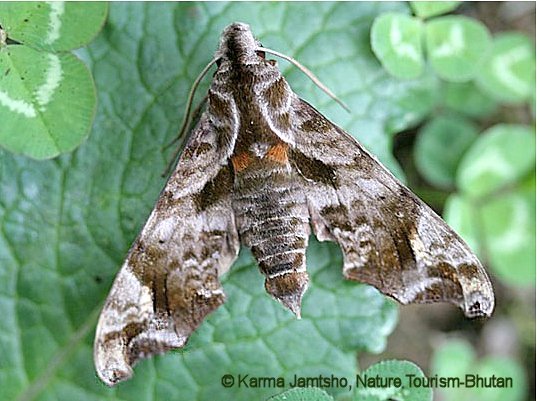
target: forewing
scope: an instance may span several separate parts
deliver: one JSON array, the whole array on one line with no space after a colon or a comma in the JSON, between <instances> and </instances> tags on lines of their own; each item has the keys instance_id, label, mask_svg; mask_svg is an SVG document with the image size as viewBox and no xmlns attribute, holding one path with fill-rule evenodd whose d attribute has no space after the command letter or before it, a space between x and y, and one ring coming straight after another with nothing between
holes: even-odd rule
<instances>
[{"instance_id":1,"label":"forewing","mask_svg":"<svg viewBox=\"0 0 537 401\"><path fill-rule=\"evenodd\" d=\"M397 180L353 138L325 118L306 102L297 99L295 120L294 149L290 157L304 183L313 228L318 240L332 240L338 243L344 253L344 274L347 278L368 283L404 304L411 303L448 302L458 305L468 317L489 316L494 309L494 296L491 284L482 265L463 240L435 213L423 202Z\"/></svg>"},{"instance_id":2,"label":"forewing","mask_svg":"<svg viewBox=\"0 0 537 401\"><path fill-rule=\"evenodd\" d=\"M99 318L94 347L94 357L97 373L108 386L132 376L132 367L138 359L183 346L194 329L201 323L205 316L224 302L224 295L218 276L229 268L238 253L239 242L230 201L231 177L227 162L227 155L218 142L219 138L205 118L192 134L175 170L162 192L156 205L144 227L132 246L125 262L116 278Z\"/></svg>"}]
</instances>

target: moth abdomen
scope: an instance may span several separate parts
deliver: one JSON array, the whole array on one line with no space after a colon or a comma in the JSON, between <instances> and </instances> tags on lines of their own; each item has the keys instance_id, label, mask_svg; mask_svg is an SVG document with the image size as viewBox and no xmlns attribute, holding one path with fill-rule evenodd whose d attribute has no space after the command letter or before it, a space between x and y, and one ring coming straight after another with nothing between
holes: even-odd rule
<instances>
[{"instance_id":1,"label":"moth abdomen","mask_svg":"<svg viewBox=\"0 0 537 401\"><path fill-rule=\"evenodd\" d=\"M283 157L283 150L274 147L269 159L264 166L263 174L251 175L247 169L236 174L237 188L233 204L238 232L242 244L250 248L262 273L266 276L265 286L269 293L299 316L300 310L300 301L308 283L306 268L305 253L310 232L308 209L304 198L296 185L294 176L281 168ZM280 165L272 164L276 159ZM260 163L259 158L255 162Z\"/></svg>"}]
</instances>

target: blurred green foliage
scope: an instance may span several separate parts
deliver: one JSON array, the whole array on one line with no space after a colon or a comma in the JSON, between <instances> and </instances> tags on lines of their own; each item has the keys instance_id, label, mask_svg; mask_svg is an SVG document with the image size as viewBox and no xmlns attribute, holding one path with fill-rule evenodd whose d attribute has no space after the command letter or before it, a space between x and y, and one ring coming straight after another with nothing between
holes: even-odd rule
<instances>
[{"instance_id":1,"label":"blurred green foliage","mask_svg":"<svg viewBox=\"0 0 537 401\"><path fill-rule=\"evenodd\" d=\"M514 292L521 287L535 287L535 219L535 42L522 32L498 32L492 36L483 22L460 15L439 16L457 10L458 2L410 2L414 17L401 12L379 15L372 27L372 49L387 71L400 79L418 78L429 69L439 77L437 106L418 129L413 155L417 171L431 187L446 194L444 216L447 222L460 233L489 269L492 276ZM479 361L475 360L471 344L453 342L445 345L435 353L433 374L456 376L472 373L512 376L516 383L512 389L441 389L446 400L524 400L527 389L521 366L515 358L489 356ZM515 319L511 323L520 330L528 330ZM517 313L507 310L510 320ZM497 307L504 310L510 306L501 304ZM418 45L422 40L425 44L425 50ZM528 333L520 333L520 337L527 337ZM409 55L413 56L414 62L409 62ZM521 115L530 119L520 120ZM534 339L529 346L534 348Z\"/></svg>"},{"instance_id":2,"label":"blurred green foliage","mask_svg":"<svg viewBox=\"0 0 537 401\"><path fill-rule=\"evenodd\" d=\"M475 140L478 134L477 127L470 121L463 116L451 115L432 117L432 119L420 129L414 151L416 166L421 175L425 178L433 185L438 187L450 189L455 186L456 174L457 168L463 155Z\"/></svg>"},{"instance_id":3,"label":"blurred green foliage","mask_svg":"<svg viewBox=\"0 0 537 401\"><path fill-rule=\"evenodd\" d=\"M432 374L441 377L456 377L466 380L466 375L471 375L468 381L469 385L455 388L438 389L446 401L522 401L526 398L527 384L524 372L518 363L510 358L491 356L478 359L472 346L464 340L449 340L440 346L435 353L432 363ZM512 379L512 385L504 387L488 388L481 386L471 387L471 381L478 376L488 379L494 375L498 380L505 378Z\"/></svg>"},{"instance_id":4,"label":"blurred green foliage","mask_svg":"<svg viewBox=\"0 0 537 401\"><path fill-rule=\"evenodd\" d=\"M444 14L452 11L456 9L460 2L458 1L411 1L410 4L411 8L415 14L417 16L424 19Z\"/></svg>"},{"instance_id":5,"label":"blurred green foliage","mask_svg":"<svg viewBox=\"0 0 537 401\"><path fill-rule=\"evenodd\" d=\"M512 125L496 125L483 133L472 145L464 155L457 169L457 192L452 194L448 200L445 218L468 241L500 278L509 283L521 285L533 285L535 277L535 134L531 127Z\"/></svg>"},{"instance_id":6,"label":"blurred green foliage","mask_svg":"<svg viewBox=\"0 0 537 401\"><path fill-rule=\"evenodd\" d=\"M407 15L399 13L385 13L376 18L372 27L371 40L371 46L378 58L382 61L384 68L393 75L400 78L416 78L423 74L424 63L422 47L422 35L423 25L421 21L417 19Z\"/></svg>"},{"instance_id":7,"label":"blurred green foliage","mask_svg":"<svg viewBox=\"0 0 537 401\"><path fill-rule=\"evenodd\" d=\"M501 102L517 104L523 103L535 96L535 44L526 35L515 32L507 32L495 35L492 45L492 49L488 57L482 66L483 70L476 76L476 82L481 88L493 98Z\"/></svg>"},{"instance_id":8,"label":"blurred green foliage","mask_svg":"<svg viewBox=\"0 0 537 401\"><path fill-rule=\"evenodd\" d=\"M410 401L431 401L433 394L432 389L421 385L421 380L425 379L425 375L418 366L413 363L408 361L390 360L385 360L371 366L359 374L365 381L367 378L377 380L381 383L374 386L362 386L357 379L356 395L354 399L357 401L385 401L389 400ZM394 386L393 382L397 378L401 380ZM416 381L420 384L416 385Z\"/></svg>"},{"instance_id":9,"label":"blurred green foliage","mask_svg":"<svg viewBox=\"0 0 537 401\"><path fill-rule=\"evenodd\" d=\"M440 79L441 94L437 110L430 114L430 120L419 129L414 155L418 171L431 185L453 192L447 202L445 217L502 279L509 283L532 285L535 277L535 144L535 129L529 126L499 124L478 135L478 125L504 104L521 104L532 108L535 90L535 46L527 36L517 32L500 33L492 37L483 23L474 19L458 15L437 16L458 8L458 2L410 2L416 17L399 12L386 13L377 17L372 27L371 40L372 49L388 72L402 79L414 78L422 74L424 57L420 44L424 39L427 49L427 61Z\"/></svg>"},{"instance_id":10,"label":"blurred green foliage","mask_svg":"<svg viewBox=\"0 0 537 401\"><path fill-rule=\"evenodd\" d=\"M442 101L445 108L467 117L478 119L490 117L498 108L498 104L496 100L478 89L473 81L462 83L457 83L442 81L440 91L443 96Z\"/></svg>"},{"instance_id":11,"label":"blurred green foliage","mask_svg":"<svg viewBox=\"0 0 537 401\"><path fill-rule=\"evenodd\" d=\"M444 16L427 21L425 28L426 49L431 66L440 77L450 82L464 82L468 81L478 74L482 64L486 62L484 57L488 52L490 45L490 35L485 25L479 21L463 16Z\"/></svg>"},{"instance_id":12,"label":"blurred green foliage","mask_svg":"<svg viewBox=\"0 0 537 401\"><path fill-rule=\"evenodd\" d=\"M437 16L458 8L458 2L410 2L416 16L409 16L405 13L397 12L381 14L374 22L371 34L371 42L373 51L388 72L397 77L405 79L415 78L421 75L424 69L424 50L431 67L438 76L449 82L467 82L475 80L481 89L494 99L501 102L519 103L530 100L533 96L535 85L535 46L527 36L517 32L500 33L491 40L491 34L483 23L475 19L459 15ZM426 49L422 49L422 42L426 43ZM423 19L435 17L426 21Z\"/></svg>"}]
</instances>

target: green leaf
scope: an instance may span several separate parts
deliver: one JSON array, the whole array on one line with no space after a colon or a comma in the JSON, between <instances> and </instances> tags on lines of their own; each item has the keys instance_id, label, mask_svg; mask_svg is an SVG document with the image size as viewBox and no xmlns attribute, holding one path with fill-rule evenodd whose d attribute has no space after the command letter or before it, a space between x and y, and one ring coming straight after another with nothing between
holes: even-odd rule
<instances>
[{"instance_id":1,"label":"green leaf","mask_svg":"<svg viewBox=\"0 0 537 401\"><path fill-rule=\"evenodd\" d=\"M530 127L515 125L497 125L488 130L479 138L465 155L458 169L457 178L458 185L462 192L448 201L445 212L445 219L494 270L496 275L509 283L518 285L533 284L535 279L535 134Z\"/></svg>"},{"instance_id":2,"label":"green leaf","mask_svg":"<svg viewBox=\"0 0 537 401\"><path fill-rule=\"evenodd\" d=\"M477 20L462 16L445 16L427 22L425 32L427 52L431 65L440 77L452 82L462 82L470 80L481 70L481 66L490 48L490 35L486 26Z\"/></svg>"},{"instance_id":3,"label":"green leaf","mask_svg":"<svg viewBox=\"0 0 537 401\"><path fill-rule=\"evenodd\" d=\"M406 127L418 123L433 105L422 99L434 99L435 81L429 76L407 83L390 78L370 51L369 29L375 17L382 12L404 10L404 3L292 3L288 2L228 3L111 3L109 25L87 49L79 52L92 68L99 96L97 114L91 137L73 153L48 161L39 162L0 151L0 315L4 317L0 330L0 386L4 399L63 400L251 400L271 396L285 389L224 388L221 384L222 375L240 373L291 378L295 371L304 375L334 374L351 378L356 374L356 351L381 352L396 322L396 305L370 287L341 279L342 256L334 245L312 242L308 251L308 269L313 279L304 300L303 319L299 321L264 292L262 275L245 252L224 279L227 303L204 322L183 351L173 352L137 364L133 379L113 389L106 388L94 375L92 345L96 318L112 282L130 246L150 212L165 181L159 177L170 156L161 149L176 135L182 119L181 113L191 85L201 69L213 56L223 27L234 21L248 21L264 45L298 58L354 110L349 115L311 83L304 75L283 61L280 67L296 93L369 146L381 160L391 160L391 139L384 127ZM417 110L411 98L421 98L421 104ZM200 90L200 98L210 82L208 78ZM348 390L325 389L334 395Z\"/></svg>"},{"instance_id":4,"label":"green leaf","mask_svg":"<svg viewBox=\"0 0 537 401\"><path fill-rule=\"evenodd\" d=\"M456 377L466 381L466 375L489 379L493 376L500 378L512 378L512 386L503 388L495 387L488 388L483 385L471 387L471 380L476 380L469 377L468 385L457 388L439 388L438 391L445 401L521 401L526 399L527 385L522 368L514 360L503 357L487 357L480 360L476 359L474 350L470 344L462 340L451 340L445 342L435 351L432 362L433 374L442 377Z\"/></svg>"},{"instance_id":5,"label":"green leaf","mask_svg":"<svg viewBox=\"0 0 537 401\"><path fill-rule=\"evenodd\" d=\"M535 44L526 36L519 33L503 33L496 36L493 41L491 53L481 72L476 78L478 83L481 88L499 101L509 103L518 103L529 100L531 96L535 93Z\"/></svg>"},{"instance_id":6,"label":"green leaf","mask_svg":"<svg viewBox=\"0 0 537 401\"><path fill-rule=\"evenodd\" d=\"M386 13L376 18L373 24L371 32L371 44L374 52L388 72L398 78L409 79L415 78L421 75L423 71L423 57L421 43L421 38L423 27L421 21L408 15L397 13Z\"/></svg>"},{"instance_id":7,"label":"green leaf","mask_svg":"<svg viewBox=\"0 0 537 401\"><path fill-rule=\"evenodd\" d=\"M63 51L76 49L88 43L95 37L102 27L106 18L108 7L107 2L65 2L58 1L49 3L41 2L5 2L0 4L0 24L7 33L9 38L29 46L50 51Z\"/></svg>"},{"instance_id":8,"label":"green leaf","mask_svg":"<svg viewBox=\"0 0 537 401\"><path fill-rule=\"evenodd\" d=\"M429 182L437 186L442 187L449 188L454 186L457 167L462 156L476 138L478 134L476 127L467 120L459 117L451 116L440 116L432 120L419 131L415 148L415 159L418 170Z\"/></svg>"},{"instance_id":9,"label":"green leaf","mask_svg":"<svg viewBox=\"0 0 537 401\"><path fill-rule=\"evenodd\" d=\"M516 285L535 285L535 262L536 243L535 232L536 228L535 221L535 186L530 190L520 190L492 199L483 206L481 212L482 229L485 234L486 247L489 260L497 275L507 282Z\"/></svg>"},{"instance_id":10,"label":"green leaf","mask_svg":"<svg viewBox=\"0 0 537 401\"><path fill-rule=\"evenodd\" d=\"M448 13L456 9L459 5L460 1L411 1L410 4L412 9L417 16L421 18L428 18Z\"/></svg>"},{"instance_id":11,"label":"green leaf","mask_svg":"<svg viewBox=\"0 0 537 401\"><path fill-rule=\"evenodd\" d=\"M475 358L475 352L471 345L466 341L454 339L454 340L447 341L440 347L435 350L431 364L431 368L434 373L444 377L462 377L470 370Z\"/></svg>"},{"instance_id":12,"label":"green leaf","mask_svg":"<svg viewBox=\"0 0 537 401\"><path fill-rule=\"evenodd\" d=\"M0 49L0 119L2 123L0 129L0 145L13 152L24 154L37 159L51 158L76 147L88 136L95 112L96 98L92 77L83 63L73 55L68 53L55 54L37 51L25 46L10 45Z\"/></svg>"},{"instance_id":13,"label":"green leaf","mask_svg":"<svg viewBox=\"0 0 537 401\"><path fill-rule=\"evenodd\" d=\"M357 386L355 395L355 399L361 401L387 401L395 399L399 401L421 401L432 400L432 390L420 384L425 376L419 367L413 363L408 361L388 360L390 361L382 361L370 367L357 375L366 383L361 383L357 376ZM367 381L372 379L380 382L371 384Z\"/></svg>"},{"instance_id":14,"label":"green leaf","mask_svg":"<svg viewBox=\"0 0 537 401\"><path fill-rule=\"evenodd\" d=\"M266 401L333 401L332 397L322 390L318 388L293 388L295 389L288 390L276 396L270 398Z\"/></svg>"},{"instance_id":15,"label":"green leaf","mask_svg":"<svg viewBox=\"0 0 537 401\"><path fill-rule=\"evenodd\" d=\"M524 188L514 189L500 196L496 195L485 201L477 201L461 196L451 196L447 201L444 213L444 218L465 240L471 248L481 256L494 271L494 275L500 278L507 283L522 286L533 285L535 281L535 228L535 183L528 189Z\"/></svg>"},{"instance_id":16,"label":"green leaf","mask_svg":"<svg viewBox=\"0 0 537 401\"><path fill-rule=\"evenodd\" d=\"M480 245L480 228L481 224L478 213L474 204L471 200L456 193L449 196L445 203L443 215L444 219L464 240L472 250L480 256L484 256L484 251Z\"/></svg>"},{"instance_id":17,"label":"green leaf","mask_svg":"<svg viewBox=\"0 0 537 401\"><path fill-rule=\"evenodd\" d=\"M462 83L444 82L442 91L445 104L448 108L464 115L474 118L482 118L490 116L497 108L497 104L494 99L489 96L484 94L476 85L473 81Z\"/></svg>"},{"instance_id":18,"label":"green leaf","mask_svg":"<svg viewBox=\"0 0 537 401\"><path fill-rule=\"evenodd\" d=\"M515 360L503 357L489 357L482 360L478 368L476 373L482 377L490 377L494 376L504 378L510 378L514 381L512 387L498 388L477 387L474 393L476 395L468 400L473 400L477 399L485 401L522 401L527 399L527 391L528 393L525 371Z\"/></svg>"},{"instance_id":19,"label":"green leaf","mask_svg":"<svg viewBox=\"0 0 537 401\"><path fill-rule=\"evenodd\" d=\"M464 156L457 173L457 184L464 193L471 197L482 197L520 179L525 175L532 171L535 163L535 131L528 126L499 124L487 130Z\"/></svg>"}]
</instances>

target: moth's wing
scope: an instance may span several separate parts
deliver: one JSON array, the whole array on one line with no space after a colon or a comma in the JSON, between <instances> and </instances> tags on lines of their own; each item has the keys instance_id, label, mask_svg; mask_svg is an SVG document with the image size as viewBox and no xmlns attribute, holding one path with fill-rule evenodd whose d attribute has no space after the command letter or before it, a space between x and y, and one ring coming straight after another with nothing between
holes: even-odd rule
<instances>
[{"instance_id":1,"label":"moth's wing","mask_svg":"<svg viewBox=\"0 0 537 401\"><path fill-rule=\"evenodd\" d=\"M330 122L306 102L296 99L295 129L290 160L303 178L313 229L318 239L337 241L344 255L344 277L370 284L404 304L411 303L448 302L458 305L468 317L489 316L494 309L494 296L492 286L482 265L463 240L434 212L391 174L352 137Z\"/></svg>"},{"instance_id":2,"label":"moth's wing","mask_svg":"<svg viewBox=\"0 0 537 401\"><path fill-rule=\"evenodd\" d=\"M156 205L144 227L132 246L125 262L117 276L100 316L97 328L94 349L95 366L99 377L109 386L132 376L132 367L138 359L183 346L194 329L201 323L205 316L224 302L225 297L218 277L229 268L239 252L239 241L230 200L230 194L232 182L224 147L218 143L218 137L206 119L202 119L198 127L194 130L174 172L164 188Z\"/></svg>"}]
</instances>

